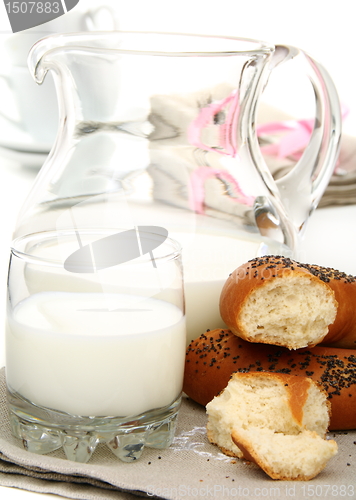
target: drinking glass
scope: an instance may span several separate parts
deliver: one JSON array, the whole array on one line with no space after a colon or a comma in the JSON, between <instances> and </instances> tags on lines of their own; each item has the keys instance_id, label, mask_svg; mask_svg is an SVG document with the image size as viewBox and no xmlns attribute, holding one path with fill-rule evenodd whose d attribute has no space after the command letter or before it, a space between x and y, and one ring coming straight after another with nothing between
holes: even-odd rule
<instances>
[{"instance_id":1,"label":"drinking glass","mask_svg":"<svg viewBox=\"0 0 356 500\"><path fill-rule=\"evenodd\" d=\"M17 238L12 244L8 280L6 344L6 374L8 390L8 403L12 431L29 451L42 454L62 447L67 458L79 462L87 462L99 443L104 443L122 461L137 460L145 447L166 448L172 443L181 397L186 339L181 252L179 244L170 238L163 227L139 226L128 230L90 229L75 229L41 232Z\"/></svg>"}]
</instances>

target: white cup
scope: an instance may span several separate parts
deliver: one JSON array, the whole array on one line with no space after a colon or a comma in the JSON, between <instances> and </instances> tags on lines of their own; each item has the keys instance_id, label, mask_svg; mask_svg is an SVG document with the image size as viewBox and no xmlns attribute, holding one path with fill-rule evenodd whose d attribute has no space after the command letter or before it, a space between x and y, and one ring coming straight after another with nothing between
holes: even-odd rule
<instances>
[{"instance_id":1,"label":"white cup","mask_svg":"<svg viewBox=\"0 0 356 500\"><path fill-rule=\"evenodd\" d=\"M64 33L96 30L101 31L118 29L118 20L114 11L109 7L104 5L98 8L85 11L75 10L42 25L14 34L0 37L0 59L2 63L0 70L0 122L1 130L0 145L8 148L25 151L48 152L52 147L58 127L58 114L56 94L52 78L47 78L40 88L34 81L27 66L27 56L33 44L40 39L55 33Z\"/></svg>"},{"instance_id":2,"label":"white cup","mask_svg":"<svg viewBox=\"0 0 356 500\"><path fill-rule=\"evenodd\" d=\"M33 149L37 152L48 152L52 146L58 126L58 111L56 94L52 77L40 87L35 83L27 67L14 66L9 68L7 74L0 74L0 94L3 101L0 110L0 116L4 124L10 129L12 133L3 133L0 143L13 149L26 150Z\"/></svg>"}]
</instances>

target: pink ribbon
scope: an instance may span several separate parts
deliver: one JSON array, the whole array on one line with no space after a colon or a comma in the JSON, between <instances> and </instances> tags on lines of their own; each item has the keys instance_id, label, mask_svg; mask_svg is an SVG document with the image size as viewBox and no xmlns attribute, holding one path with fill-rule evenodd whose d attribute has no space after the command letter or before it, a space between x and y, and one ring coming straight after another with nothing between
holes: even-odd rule
<instances>
[{"instance_id":1,"label":"pink ribbon","mask_svg":"<svg viewBox=\"0 0 356 500\"><path fill-rule=\"evenodd\" d=\"M259 136L287 131L288 133L283 136L279 142L261 147L261 151L265 154L280 158L300 156L301 152L309 142L314 125L314 120L300 120L296 121L275 122L257 126L257 135Z\"/></svg>"},{"instance_id":2,"label":"pink ribbon","mask_svg":"<svg viewBox=\"0 0 356 500\"><path fill-rule=\"evenodd\" d=\"M190 208L200 214L204 214L205 186L206 180L210 178L217 178L226 183L233 189L235 197L230 197L231 200L249 206L253 205L255 197L246 195L244 194L235 178L225 170L213 169L207 166L202 166L192 171L190 178L190 186L191 190L190 195Z\"/></svg>"},{"instance_id":3,"label":"pink ribbon","mask_svg":"<svg viewBox=\"0 0 356 500\"><path fill-rule=\"evenodd\" d=\"M188 139L191 144L203 150L216 152L221 154L235 157L237 154L236 131L238 116L238 94L236 91L223 100L211 103L201 109L197 118L191 122L188 128ZM201 133L203 129L214 125L219 127L219 142L217 148L213 148L203 143L201 139ZM215 120L224 109L226 114L223 124L216 124Z\"/></svg>"},{"instance_id":4,"label":"pink ribbon","mask_svg":"<svg viewBox=\"0 0 356 500\"><path fill-rule=\"evenodd\" d=\"M283 158L290 157L296 160L299 159L303 151L309 142L314 127L315 119L303 119L299 120L292 120L277 122L273 122L257 126L257 135L259 136L276 133L287 132L279 141L279 142L261 147L261 151L265 154L274 156L280 159ZM342 119L345 119L350 110L346 106L342 106Z\"/></svg>"},{"instance_id":5,"label":"pink ribbon","mask_svg":"<svg viewBox=\"0 0 356 500\"><path fill-rule=\"evenodd\" d=\"M188 139L191 144L204 151L210 151L216 153L233 157L237 157L237 145L236 136L239 102L239 94L235 91L225 99L209 104L200 110L199 114L196 119L192 121L188 128ZM206 180L210 178L217 178L229 185L235 195L230 198L232 201L242 203L249 206L253 206L254 197L246 195L241 189L235 177L234 177L225 170L221 169L216 169L206 166L200 166L191 173L190 180L189 204L191 209L200 214L204 214L205 186ZM202 141L201 134L204 129L216 126L219 132L217 147L212 147L207 145ZM218 123L218 116L222 112L226 113L222 124Z\"/></svg>"}]
</instances>

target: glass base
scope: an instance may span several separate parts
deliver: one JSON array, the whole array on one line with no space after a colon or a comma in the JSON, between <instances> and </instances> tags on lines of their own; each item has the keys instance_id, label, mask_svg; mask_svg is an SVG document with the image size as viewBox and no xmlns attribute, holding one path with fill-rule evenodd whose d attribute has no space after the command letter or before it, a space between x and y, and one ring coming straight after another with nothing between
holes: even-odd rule
<instances>
[{"instance_id":1,"label":"glass base","mask_svg":"<svg viewBox=\"0 0 356 500\"><path fill-rule=\"evenodd\" d=\"M75 416L45 408L40 407L13 393L8 390L8 405L10 416L11 429L14 436L22 440L25 449L33 453L46 454L62 447L68 460L85 463L89 460L99 443L104 443L114 455L124 462L131 462L137 460L141 455L145 447L161 449L169 447L173 440L176 428L178 411L181 401L181 394L171 405L161 408L152 410L135 417L85 417Z\"/></svg>"}]
</instances>

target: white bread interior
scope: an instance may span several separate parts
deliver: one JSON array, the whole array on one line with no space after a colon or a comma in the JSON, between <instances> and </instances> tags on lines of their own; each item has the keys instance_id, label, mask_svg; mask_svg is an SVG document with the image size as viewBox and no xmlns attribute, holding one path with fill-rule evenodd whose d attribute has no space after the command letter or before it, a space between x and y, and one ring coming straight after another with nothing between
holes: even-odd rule
<instances>
[{"instance_id":1,"label":"white bread interior","mask_svg":"<svg viewBox=\"0 0 356 500\"><path fill-rule=\"evenodd\" d=\"M337 446L335 441L326 440L321 438L317 433L305 430L297 435L288 435L281 433L276 433L269 429L260 429L256 433L254 429L248 430L239 429L238 431L233 431L232 437L240 446L244 445L245 448L257 464L273 479L288 480L309 480L316 476L325 466L329 459L337 453Z\"/></svg>"},{"instance_id":2,"label":"white bread interior","mask_svg":"<svg viewBox=\"0 0 356 500\"><path fill-rule=\"evenodd\" d=\"M252 372L248 373L235 373L222 393L207 404L206 408L208 417L207 434L210 441L218 446L225 454L254 461L269 475L275 479L304 480L312 478L324 468L328 460L337 453L337 445L335 441L325 439L329 421L329 405L326 394L309 378L262 372ZM288 385L291 379L303 379L308 391L300 412L301 420L296 417L293 407L297 402L291 400Z\"/></svg>"},{"instance_id":3,"label":"white bread interior","mask_svg":"<svg viewBox=\"0 0 356 500\"><path fill-rule=\"evenodd\" d=\"M247 340L255 342L261 342L279 345L284 345L291 349L295 349L316 344L324 338L328 331L328 326L334 322L337 311L337 306L332 292L318 282L310 280L302 276L289 275L281 279L270 280L260 287L252 291L241 310L239 321Z\"/></svg>"}]
</instances>

